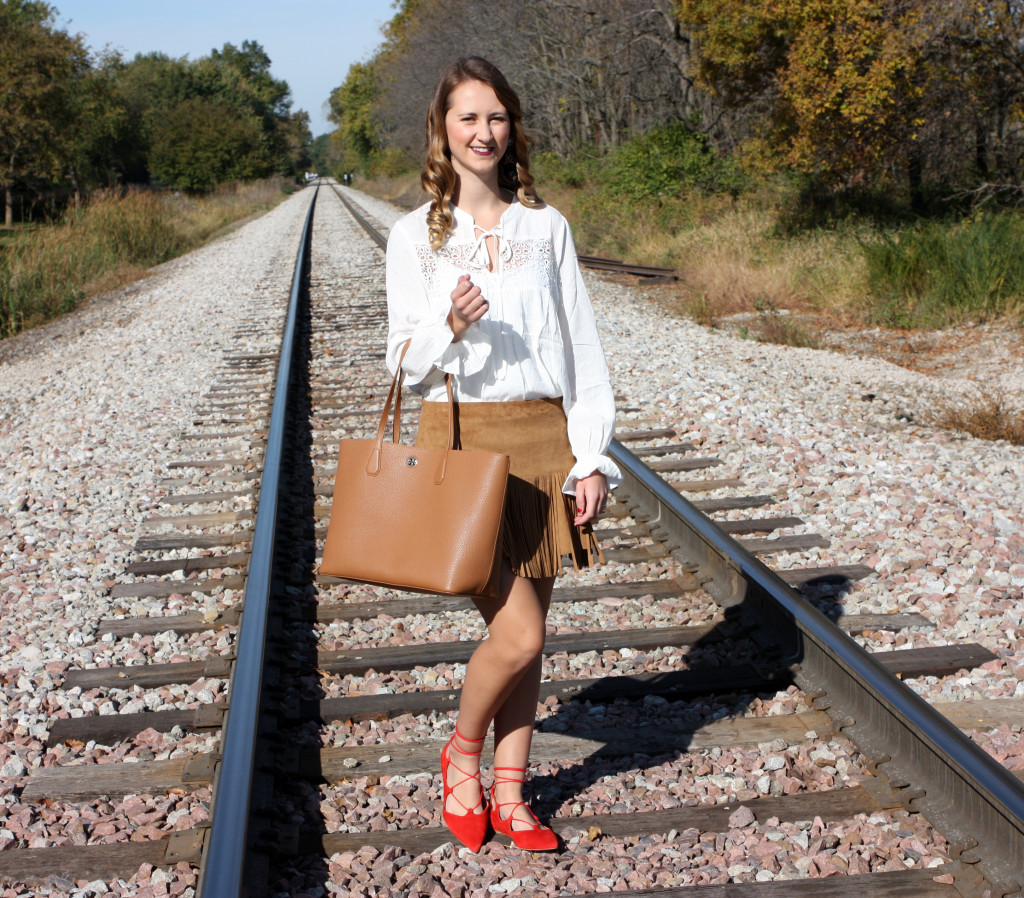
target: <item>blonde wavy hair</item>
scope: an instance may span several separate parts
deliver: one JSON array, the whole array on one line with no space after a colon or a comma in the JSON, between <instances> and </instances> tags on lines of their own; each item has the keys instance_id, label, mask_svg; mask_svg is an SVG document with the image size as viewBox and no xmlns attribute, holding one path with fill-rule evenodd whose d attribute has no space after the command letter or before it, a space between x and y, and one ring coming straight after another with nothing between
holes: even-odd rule
<instances>
[{"instance_id":1,"label":"blonde wavy hair","mask_svg":"<svg viewBox=\"0 0 1024 898\"><path fill-rule=\"evenodd\" d=\"M457 176L451 162L445 122L452 91L460 84L470 81L479 81L491 87L509 115L510 125L510 138L507 151L499 162L498 177L500 187L514 192L521 203L527 206L540 206L542 202L535 190L529 168L529 154L534 142L523 128L520 102L518 96L499 69L483 58L472 56L457 59L443 71L438 81L427 115L427 146L425 167L420 179L423 189L432 198L427 216L430 245L435 250L440 248L454 229L454 217L449 207L456 188Z\"/></svg>"}]
</instances>

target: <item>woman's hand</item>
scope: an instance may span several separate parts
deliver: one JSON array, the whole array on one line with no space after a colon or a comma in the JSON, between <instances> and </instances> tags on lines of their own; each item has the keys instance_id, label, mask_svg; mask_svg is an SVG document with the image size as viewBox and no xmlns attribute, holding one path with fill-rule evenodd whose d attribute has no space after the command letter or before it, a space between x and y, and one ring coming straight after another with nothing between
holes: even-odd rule
<instances>
[{"instance_id":1,"label":"woman's hand","mask_svg":"<svg viewBox=\"0 0 1024 898\"><path fill-rule=\"evenodd\" d=\"M605 507L609 491L606 476L600 472L595 472L586 477L578 480L576 486L576 502L577 512L573 523L578 526L594 520Z\"/></svg>"},{"instance_id":2,"label":"woman's hand","mask_svg":"<svg viewBox=\"0 0 1024 898\"><path fill-rule=\"evenodd\" d=\"M472 324L482 318L488 308L488 303L481 294L480 288L473 284L469 274L464 274L459 277L456 287L451 294L452 308L447 318L447 322L454 335L453 342L458 342Z\"/></svg>"}]
</instances>

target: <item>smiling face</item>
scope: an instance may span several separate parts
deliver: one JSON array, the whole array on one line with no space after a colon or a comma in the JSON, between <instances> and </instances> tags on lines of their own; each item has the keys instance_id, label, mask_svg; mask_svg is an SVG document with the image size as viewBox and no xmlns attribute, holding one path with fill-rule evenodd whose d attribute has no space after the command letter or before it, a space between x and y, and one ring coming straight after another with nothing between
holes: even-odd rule
<instances>
[{"instance_id":1,"label":"smiling face","mask_svg":"<svg viewBox=\"0 0 1024 898\"><path fill-rule=\"evenodd\" d=\"M446 134L453 168L460 177L476 177L497 187L498 165L508 146L511 128L509 114L489 85L479 81L465 81L456 86L449 95L445 121Z\"/></svg>"}]
</instances>

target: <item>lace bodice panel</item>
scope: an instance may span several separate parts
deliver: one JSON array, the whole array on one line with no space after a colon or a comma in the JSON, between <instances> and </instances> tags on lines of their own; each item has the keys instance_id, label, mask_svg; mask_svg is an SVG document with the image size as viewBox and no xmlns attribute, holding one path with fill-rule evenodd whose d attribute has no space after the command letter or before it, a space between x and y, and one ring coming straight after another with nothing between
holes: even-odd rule
<instances>
[{"instance_id":1,"label":"lace bodice panel","mask_svg":"<svg viewBox=\"0 0 1024 898\"><path fill-rule=\"evenodd\" d=\"M532 287L550 282L554 274L552 259L552 247L550 238L511 239L499 237L504 249L500 255L499 269L496 273L502 277L502 288ZM476 263L477 252L475 243L447 243L435 252L428 244L415 246L415 250L421 274L431 295L450 294L459 275L469 272L474 276L487 269Z\"/></svg>"}]
</instances>

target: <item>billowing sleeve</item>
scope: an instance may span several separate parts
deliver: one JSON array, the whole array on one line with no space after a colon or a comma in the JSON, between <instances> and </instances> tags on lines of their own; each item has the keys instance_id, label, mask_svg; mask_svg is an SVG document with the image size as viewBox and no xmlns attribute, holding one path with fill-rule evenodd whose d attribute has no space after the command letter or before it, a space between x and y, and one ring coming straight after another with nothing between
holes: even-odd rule
<instances>
[{"instance_id":1,"label":"billowing sleeve","mask_svg":"<svg viewBox=\"0 0 1024 898\"><path fill-rule=\"evenodd\" d=\"M559 295L559 316L565 355L570 395L565 399L569 440L576 461L563 487L563 492L575 495L576 481L598 471L606 475L610 489L618 486L623 478L616 464L605 454L614 432L615 407L607 364L598 333L593 309L582 278L571 233L567 223L559 214L553 240Z\"/></svg>"},{"instance_id":2,"label":"billowing sleeve","mask_svg":"<svg viewBox=\"0 0 1024 898\"><path fill-rule=\"evenodd\" d=\"M412 387L440 378L438 371L445 371L456 376L472 375L482 369L490 353L490 345L477 328L472 326L457 343L447 320L451 305L446 296L443 301L433 300L422 272L414 240L403 220L392 229L388 242L386 258L386 286L389 328L386 357L387 367L392 373L396 371L403 345L411 341L403 363L407 384Z\"/></svg>"}]
</instances>

